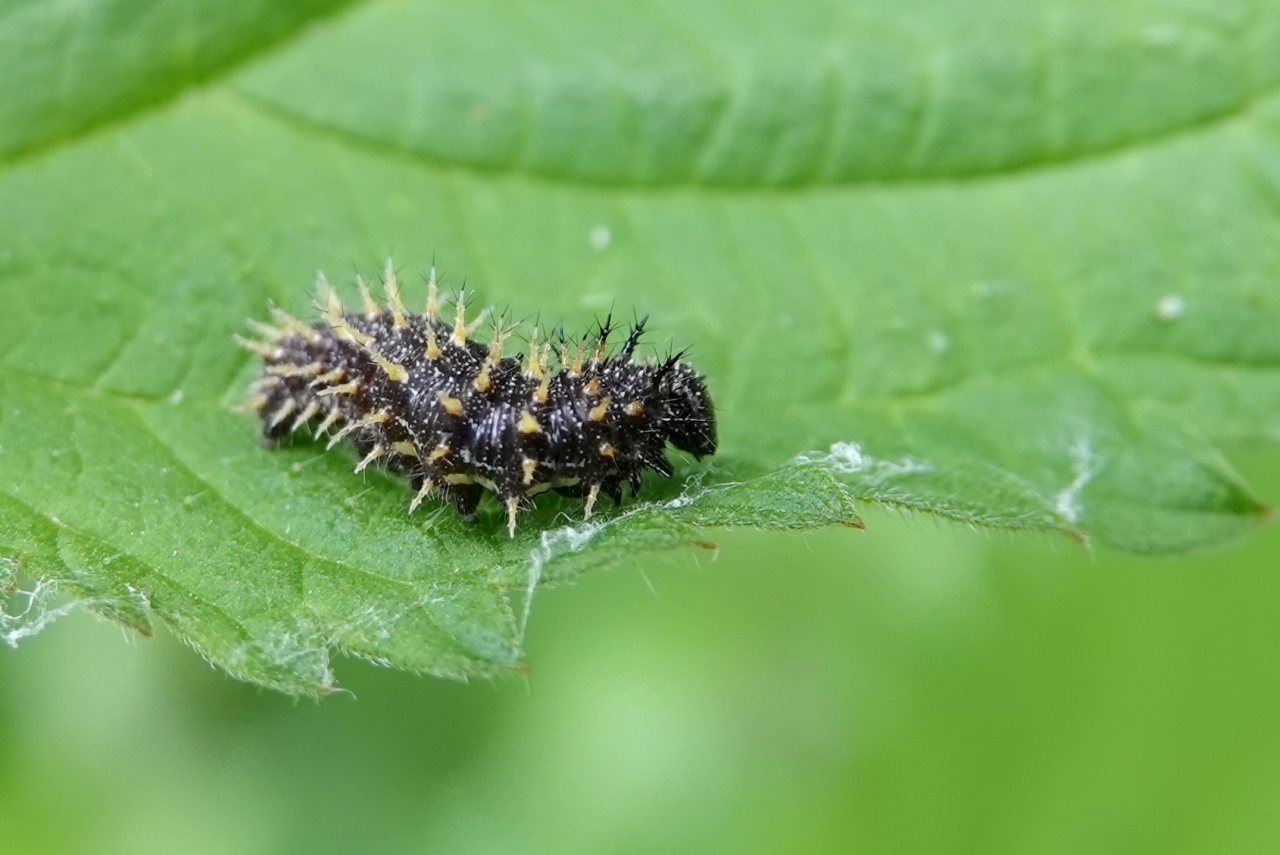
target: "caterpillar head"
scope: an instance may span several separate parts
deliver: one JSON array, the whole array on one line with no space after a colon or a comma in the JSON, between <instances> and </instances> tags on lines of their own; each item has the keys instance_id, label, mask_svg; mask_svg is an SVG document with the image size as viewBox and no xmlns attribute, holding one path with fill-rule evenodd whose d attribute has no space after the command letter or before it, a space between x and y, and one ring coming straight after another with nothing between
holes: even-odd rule
<instances>
[{"instance_id":1,"label":"caterpillar head","mask_svg":"<svg viewBox=\"0 0 1280 855\"><path fill-rule=\"evenodd\" d=\"M657 379L658 394L665 407L664 424L667 438L676 448L700 458L715 453L717 445L715 413L703 378L689 366L680 362L678 355L664 363Z\"/></svg>"}]
</instances>

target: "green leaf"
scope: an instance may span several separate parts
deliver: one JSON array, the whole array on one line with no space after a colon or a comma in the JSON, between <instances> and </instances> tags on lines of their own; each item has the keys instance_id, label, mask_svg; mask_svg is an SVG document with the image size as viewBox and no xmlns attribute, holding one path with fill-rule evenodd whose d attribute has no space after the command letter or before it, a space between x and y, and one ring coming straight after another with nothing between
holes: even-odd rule
<instances>
[{"instance_id":1,"label":"green leaf","mask_svg":"<svg viewBox=\"0 0 1280 855\"><path fill-rule=\"evenodd\" d=\"M1280 2L954 3L794 3L378 2L299 28L339 3L123 3L0 2L0 43L45 46L1 53L0 143L0 288L9 305L0 322L0 563L20 582L68 595L143 632L159 621L234 675L298 694L331 688L330 650L458 678L522 667L520 640L534 588L646 550L707 542L710 527L857 524L853 499L933 513L970 524L1064 533L1142 552L1212 547L1250 530L1266 510L1214 449L1222 442L1280 437ZM444 506L408 518L406 485L380 473L352 476L350 450L259 447L252 417L231 412L255 370L230 337L272 300L308 318L312 272L372 271L389 252L407 274L437 264L490 302L580 325L612 307L643 312L707 374L721 420L722 454L583 524L578 503L547 497L508 540L495 506L469 527Z\"/></svg>"},{"instance_id":2,"label":"green leaf","mask_svg":"<svg viewBox=\"0 0 1280 855\"><path fill-rule=\"evenodd\" d=\"M49 0L0 0L0 75L7 83L0 92L0 161L55 149L95 126L121 122L146 107L163 102L296 34L301 25L349 5L351 0L292 0L286 4L265 0L186 0L180 4L149 0L95 0L71 4Z\"/></svg>"}]
</instances>

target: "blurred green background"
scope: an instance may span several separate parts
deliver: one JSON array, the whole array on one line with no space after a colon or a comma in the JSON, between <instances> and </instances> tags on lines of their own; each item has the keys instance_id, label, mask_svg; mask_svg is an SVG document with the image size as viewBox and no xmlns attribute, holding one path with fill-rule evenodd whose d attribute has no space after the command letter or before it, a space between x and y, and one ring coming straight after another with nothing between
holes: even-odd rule
<instances>
[{"instance_id":1,"label":"blurred green background","mask_svg":"<svg viewBox=\"0 0 1280 855\"><path fill-rule=\"evenodd\" d=\"M354 661L338 662L339 677L352 694L300 702L229 680L169 637L129 640L114 626L80 612L0 658L0 849L13 853L611 852L759 852L1258 853L1280 851L1280 623L1280 530L1272 526L1238 547L1216 554L1153 561L1086 549L1064 540L1016 538L868 509L868 531L829 530L803 537L724 532L718 559L688 551L615 569L540 595L530 628L528 678L466 685L420 678ZM1243 452L1234 461L1267 498L1280 495L1280 453Z\"/></svg>"}]
</instances>

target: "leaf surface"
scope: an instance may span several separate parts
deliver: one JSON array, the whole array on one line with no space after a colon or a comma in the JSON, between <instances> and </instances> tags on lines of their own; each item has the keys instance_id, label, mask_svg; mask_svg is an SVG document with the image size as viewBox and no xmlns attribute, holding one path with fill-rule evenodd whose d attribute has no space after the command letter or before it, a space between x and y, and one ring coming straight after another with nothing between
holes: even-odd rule
<instances>
[{"instance_id":1,"label":"leaf surface","mask_svg":"<svg viewBox=\"0 0 1280 855\"><path fill-rule=\"evenodd\" d=\"M0 559L11 577L58 589L144 632L158 619L231 674L298 694L330 689L334 648L413 670L462 677L522 667L521 636L534 589L645 550L706 542L713 526L792 528L856 521L855 499L928 512L970 524L1064 533L1142 552L1212 547L1248 531L1266 510L1215 450L1220 442L1280 437L1280 2L973 3L828 3L370 2L329 17L339 3L191 5L188 19L161 3L60 4L0 1L0 43L26 43L42 20L50 51L0 52L12 86L0 93L0 285L9 305L0 320ZM546 497L510 541L495 506L470 527L441 505L407 517L407 486L376 471L353 476L354 452L301 442L279 451L259 447L253 418L232 412L255 368L230 338L272 301L308 318L312 272L372 271L389 252L407 275L437 264L487 302L581 326L612 308L650 314L661 341L692 348L718 406L723 452L584 524L578 503ZM49 30L57 14L80 15L75 26Z\"/></svg>"}]
</instances>

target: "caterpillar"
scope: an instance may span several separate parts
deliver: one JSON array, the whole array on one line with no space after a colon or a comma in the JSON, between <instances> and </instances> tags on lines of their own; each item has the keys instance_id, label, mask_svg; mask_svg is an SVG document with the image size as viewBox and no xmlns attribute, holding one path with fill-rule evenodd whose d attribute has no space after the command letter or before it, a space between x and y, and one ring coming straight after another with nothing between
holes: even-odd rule
<instances>
[{"instance_id":1,"label":"caterpillar","mask_svg":"<svg viewBox=\"0 0 1280 855\"><path fill-rule=\"evenodd\" d=\"M468 321L465 294L457 294L451 323L444 319L434 266L428 280L428 298L422 315L406 311L396 271L388 260L381 279L386 300L380 306L361 277L356 278L363 308L349 312L322 273L317 275L317 306L321 319L308 324L272 305L273 323L249 322L257 337L236 339L263 359L261 375L252 385L250 406L261 418L264 443L275 444L305 427L317 438L327 434L329 449L346 439L361 453L357 474L376 462L409 478L413 491L409 513L433 494L452 502L464 519L473 522L485 489L505 506L508 534L514 538L518 515L539 494L549 490L584 499L584 518L590 518L599 494L620 502L624 484L636 495L646 468L670 478L667 443L700 459L716 452L716 419L704 378L684 360L684 353L635 361L647 317L635 322L618 348L610 348L610 337L617 331L611 315L592 332L577 339L566 338L562 330L541 340L536 325L528 337L529 355L503 356L504 345L518 325L495 319L486 342L474 337L490 311Z\"/></svg>"}]
</instances>

